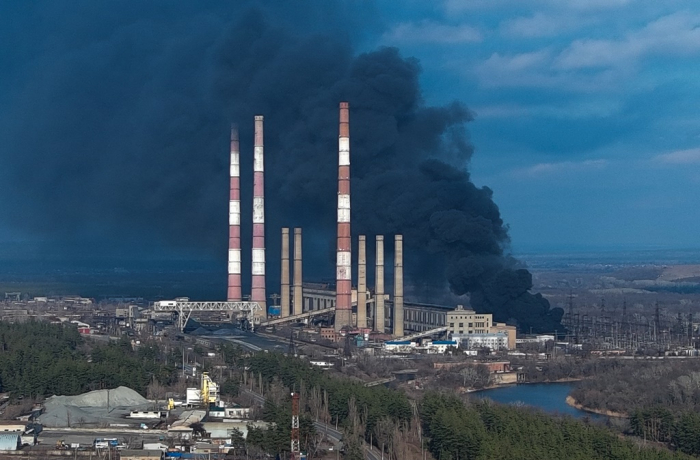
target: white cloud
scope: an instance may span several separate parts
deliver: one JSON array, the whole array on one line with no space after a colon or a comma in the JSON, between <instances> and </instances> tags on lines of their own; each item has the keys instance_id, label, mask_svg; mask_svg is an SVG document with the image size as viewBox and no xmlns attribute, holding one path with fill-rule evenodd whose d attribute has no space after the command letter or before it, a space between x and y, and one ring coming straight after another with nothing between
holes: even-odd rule
<instances>
[{"instance_id":1,"label":"white cloud","mask_svg":"<svg viewBox=\"0 0 700 460\"><path fill-rule=\"evenodd\" d=\"M570 35L578 32L584 28L603 23L609 18L609 13L588 12L568 10L543 9L535 11L529 16L520 16L504 20L499 27L500 33L506 37L526 38L559 37Z\"/></svg>"},{"instance_id":2,"label":"white cloud","mask_svg":"<svg viewBox=\"0 0 700 460\"><path fill-rule=\"evenodd\" d=\"M654 161L670 165L679 165L700 164L700 148L680 150L658 155L654 157Z\"/></svg>"},{"instance_id":3,"label":"white cloud","mask_svg":"<svg viewBox=\"0 0 700 460\"><path fill-rule=\"evenodd\" d=\"M454 14L476 10L496 9L506 7L510 8L533 7L548 7L561 10L607 10L619 8L633 3L633 0L445 0L443 4L443 8L447 14Z\"/></svg>"},{"instance_id":4,"label":"white cloud","mask_svg":"<svg viewBox=\"0 0 700 460\"><path fill-rule=\"evenodd\" d=\"M634 79L644 58L654 56L670 57L675 58L700 55L700 15L687 12L678 12L658 18L635 30L628 32L618 39L582 38L572 42L559 52L554 44L546 48L513 54L495 52L488 58L475 66L473 71L478 77L483 87L524 87L547 88L583 92L596 92L613 90ZM537 13L531 17L515 19L501 23L501 29L504 33L519 37L556 34L557 30L570 20L565 18L546 26L552 16ZM573 21L570 28L576 25Z\"/></svg>"},{"instance_id":5,"label":"white cloud","mask_svg":"<svg viewBox=\"0 0 700 460\"><path fill-rule=\"evenodd\" d=\"M468 25L450 25L442 24L431 21L422 21L417 23L408 22L399 24L394 27L382 37L382 42L390 44L421 43L429 43L454 44L480 42L483 38L479 30Z\"/></svg>"},{"instance_id":6,"label":"white cloud","mask_svg":"<svg viewBox=\"0 0 700 460\"><path fill-rule=\"evenodd\" d=\"M539 12L532 16L526 17L520 17L504 21L500 27L502 33L510 36L530 38L555 36L565 30L570 29L572 22L560 17L556 17Z\"/></svg>"},{"instance_id":7,"label":"white cloud","mask_svg":"<svg viewBox=\"0 0 700 460\"><path fill-rule=\"evenodd\" d=\"M572 161L559 162L541 163L529 167L513 170L511 173L512 176L523 178L538 178L546 176L567 174L568 173L579 173L587 171L596 171L604 169L608 166L609 162L604 159L599 159L595 160L587 160L578 162Z\"/></svg>"},{"instance_id":8,"label":"white cloud","mask_svg":"<svg viewBox=\"0 0 700 460\"><path fill-rule=\"evenodd\" d=\"M553 88L584 92L594 92L613 88L628 69L608 69L592 75L580 75L573 71L566 71L554 68L554 60L555 56L551 50L545 49L536 51L510 55L493 54L487 59L474 67L474 71L479 78L482 87L520 87Z\"/></svg>"},{"instance_id":9,"label":"white cloud","mask_svg":"<svg viewBox=\"0 0 700 460\"><path fill-rule=\"evenodd\" d=\"M640 59L649 55L679 56L700 53L700 15L687 12L678 12L657 19L647 24L644 28L628 33L622 40L584 39L576 40L559 55L556 60L556 67L563 69L577 69L601 67L618 67L634 65Z\"/></svg>"}]
</instances>

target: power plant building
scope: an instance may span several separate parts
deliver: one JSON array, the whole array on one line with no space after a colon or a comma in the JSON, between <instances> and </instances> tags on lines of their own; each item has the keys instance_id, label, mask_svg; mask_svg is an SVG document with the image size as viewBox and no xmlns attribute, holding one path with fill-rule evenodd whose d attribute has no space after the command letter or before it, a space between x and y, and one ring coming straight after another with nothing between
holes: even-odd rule
<instances>
[{"instance_id":1,"label":"power plant building","mask_svg":"<svg viewBox=\"0 0 700 460\"><path fill-rule=\"evenodd\" d=\"M456 309L447 313L446 319L448 335L453 338L461 340L467 340L468 343L495 343L504 340L506 349L515 349L516 341L516 327L507 325L504 323L493 323L492 314L478 313L473 310L464 309L463 305L458 305ZM497 345L499 348L503 345Z\"/></svg>"}]
</instances>

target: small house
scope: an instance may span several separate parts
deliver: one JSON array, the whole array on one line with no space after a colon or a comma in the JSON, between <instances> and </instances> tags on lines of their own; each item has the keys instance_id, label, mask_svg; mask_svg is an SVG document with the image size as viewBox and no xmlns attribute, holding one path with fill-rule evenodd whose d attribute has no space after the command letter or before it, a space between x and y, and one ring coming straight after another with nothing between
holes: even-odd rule
<instances>
[{"instance_id":1,"label":"small house","mask_svg":"<svg viewBox=\"0 0 700 460\"><path fill-rule=\"evenodd\" d=\"M21 446L21 434L18 432L8 433L2 432L4 433L0 433L0 451L13 451L18 450Z\"/></svg>"}]
</instances>

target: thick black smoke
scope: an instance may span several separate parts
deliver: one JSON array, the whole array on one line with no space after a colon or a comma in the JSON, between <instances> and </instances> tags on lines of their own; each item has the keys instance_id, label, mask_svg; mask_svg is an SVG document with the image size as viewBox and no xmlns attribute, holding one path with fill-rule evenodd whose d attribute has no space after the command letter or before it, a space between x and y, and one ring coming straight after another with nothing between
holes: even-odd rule
<instances>
[{"instance_id":1,"label":"thick black smoke","mask_svg":"<svg viewBox=\"0 0 700 460\"><path fill-rule=\"evenodd\" d=\"M172 2L96 2L44 3L28 11L7 6L1 39L25 44L0 56L10 69L0 81L9 91L1 95L0 125L2 193L13 203L4 211L16 228L74 248L87 241L133 253L152 246L191 249L225 257L228 170L227 127L232 120L241 125L242 171L251 171L252 116L265 114L266 186L268 261L276 260L280 226L304 227L307 274L332 276L337 176L337 102L350 101L351 121L353 234L404 234L407 274L417 287L449 286L456 295L471 293L472 307L493 312L496 320L517 322L523 329L554 330L563 313L538 295L530 295L531 275L503 254L509 238L490 189L473 185L466 168L473 151L464 126L473 116L464 105L427 106L421 98L418 61L402 57L397 49L385 48L357 55L353 49L352 27L371 17L350 8L338 11L339 2L272 2L262 9L243 2L206 3ZM277 264L271 263L268 282L275 285ZM251 187L249 175L242 177L244 194ZM252 213L244 195L243 216Z\"/></svg>"}]
</instances>

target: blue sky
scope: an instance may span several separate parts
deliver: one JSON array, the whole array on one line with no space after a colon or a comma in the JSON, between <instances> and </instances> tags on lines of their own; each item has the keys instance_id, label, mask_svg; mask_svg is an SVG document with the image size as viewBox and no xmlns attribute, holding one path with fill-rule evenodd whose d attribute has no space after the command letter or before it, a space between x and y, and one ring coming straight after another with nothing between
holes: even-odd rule
<instances>
[{"instance_id":1,"label":"blue sky","mask_svg":"<svg viewBox=\"0 0 700 460\"><path fill-rule=\"evenodd\" d=\"M689 0L444 0L440 2L405 1L381 3L388 28L371 47L381 44L399 47L404 55L415 56L421 60L427 102L444 102L455 98L465 102L477 115L470 129L476 152L470 165L475 183L491 187L511 232L514 252L581 249L700 248L700 216L696 204L700 186L700 3Z\"/></svg>"}]
</instances>

